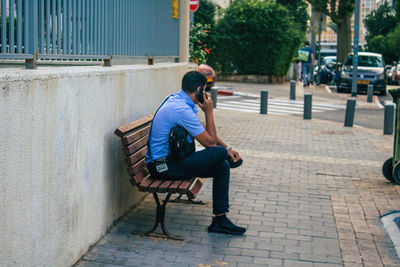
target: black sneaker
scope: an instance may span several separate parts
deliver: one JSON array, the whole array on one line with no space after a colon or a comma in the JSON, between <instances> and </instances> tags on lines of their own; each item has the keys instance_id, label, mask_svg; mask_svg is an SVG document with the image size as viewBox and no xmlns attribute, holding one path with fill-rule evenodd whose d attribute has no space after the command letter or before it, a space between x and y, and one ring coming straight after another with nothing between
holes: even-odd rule
<instances>
[{"instance_id":1,"label":"black sneaker","mask_svg":"<svg viewBox=\"0 0 400 267\"><path fill-rule=\"evenodd\" d=\"M231 222L231 220L224 215L222 216L217 216L213 217L212 222L208 229L209 232L222 233L236 235L241 235L245 233L246 232L246 228L241 227L237 226Z\"/></svg>"}]
</instances>

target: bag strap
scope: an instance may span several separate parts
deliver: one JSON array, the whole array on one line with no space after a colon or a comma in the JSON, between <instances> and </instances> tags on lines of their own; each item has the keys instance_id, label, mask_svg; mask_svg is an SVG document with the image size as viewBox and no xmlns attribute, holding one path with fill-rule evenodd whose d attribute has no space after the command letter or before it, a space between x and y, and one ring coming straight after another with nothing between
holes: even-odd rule
<instances>
[{"instance_id":1,"label":"bag strap","mask_svg":"<svg viewBox=\"0 0 400 267\"><path fill-rule=\"evenodd\" d=\"M147 143L147 151L148 149L150 159L152 160L152 157L149 143L151 135L152 128L153 124L153 122L157 113L159 110L163 105L172 95L173 94L171 94L167 96L160 105L157 109L153 117L153 120L152 120L150 129Z\"/></svg>"}]
</instances>

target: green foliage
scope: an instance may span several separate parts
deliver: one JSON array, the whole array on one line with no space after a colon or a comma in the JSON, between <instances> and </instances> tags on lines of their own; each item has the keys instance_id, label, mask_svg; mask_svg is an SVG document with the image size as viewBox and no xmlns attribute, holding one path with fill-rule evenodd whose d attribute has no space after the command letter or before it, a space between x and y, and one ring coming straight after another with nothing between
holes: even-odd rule
<instances>
[{"instance_id":1,"label":"green foliage","mask_svg":"<svg viewBox=\"0 0 400 267\"><path fill-rule=\"evenodd\" d=\"M209 49L208 49L205 41L207 40L208 34L210 27L210 25L203 25L199 23L192 25L189 38L190 48L189 53L190 51L190 61L195 62L199 64L202 64L207 62L207 58L209 53Z\"/></svg>"},{"instance_id":2,"label":"green foliage","mask_svg":"<svg viewBox=\"0 0 400 267\"><path fill-rule=\"evenodd\" d=\"M212 28L215 24L215 18L216 8L214 4L209 0L200 0L199 3L199 8L194 14L194 19L195 23L198 23L204 25L210 25Z\"/></svg>"},{"instance_id":3,"label":"green foliage","mask_svg":"<svg viewBox=\"0 0 400 267\"><path fill-rule=\"evenodd\" d=\"M393 29L394 29L396 24L396 20L394 12L391 6L390 7L387 1L382 5L380 5L378 9L373 11L365 17L364 23L368 31L368 35L366 37L367 43L372 37L380 35L384 36L389 33Z\"/></svg>"},{"instance_id":4,"label":"green foliage","mask_svg":"<svg viewBox=\"0 0 400 267\"><path fill-rule=\"evenodd\" d=\"M225 11L224 17L218 21L214 34L215 40L214 42L215 46L211 51L210 60L215 68L223 73L253 74L270 75L275 75L280 76L285 75L298 48L305 35L305 31L300 23L295 22L286 8L272 1L252 0L235 0Z\"/></svg>"},{"instance_id":5,"label":"green foliage","mask_svg":"<svg viewBox=\"0 0 400 267\"><path fill-rule=\"evenodd\" d=\"M302 30L306 31L307 29L307 21L309 20L309 16L307 11L308 5L304 0L277 0L276 2L282 5L287 8L291 17L294 22L299 24L301 29Z\"/></svg>"},{"instance_id":6,"label":"green foliage","mask_svg":"<svg viewBox=\"0 0 400 267\"><path fill-rule=\"evenodd\" d=\"M400 60L400 23L398 23L395 29L393 29L387 36L387 40L386 38L387 43L388 53L390 53L391 58L390 56L388 63L392 63L391 62Z\"/></svg>"},{"instance_id":7,"label":"green foliage","mask_svg":"<svg viewBox=\"0 0 400 267\"><path fill-rule=\"evenodd\" d=\"M384 56L385 62L390 63L394 61L397 61L400 54L399 48L400 42L400 23L398 23L396 28L396 17L394 11L386 1L384 4L380 6L377 10L368 15L364 21L368 31L368 35L366 37L367 43L367 47L368 51L380 53Z\"/></svg>"}]
</instances>

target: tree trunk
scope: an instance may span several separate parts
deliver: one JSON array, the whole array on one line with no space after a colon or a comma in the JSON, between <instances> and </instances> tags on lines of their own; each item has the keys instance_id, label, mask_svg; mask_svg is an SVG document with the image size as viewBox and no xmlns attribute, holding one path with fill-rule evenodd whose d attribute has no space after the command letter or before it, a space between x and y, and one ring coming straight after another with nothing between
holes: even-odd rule
<instances>
[{"instance_id":1,"label":"tree trunk","mask_svg":"<svg viewBox=\"0 0 400 267\"><path fill-rule=\"evenodd\" d=\"M351 12L348 16L341 17L340 21L336 21L337 27L337 61L343 63L345 59L349 52L351 52L352 47L352 43L351 36L352 38L351 29Z\"/></svg>"}]
</instances>

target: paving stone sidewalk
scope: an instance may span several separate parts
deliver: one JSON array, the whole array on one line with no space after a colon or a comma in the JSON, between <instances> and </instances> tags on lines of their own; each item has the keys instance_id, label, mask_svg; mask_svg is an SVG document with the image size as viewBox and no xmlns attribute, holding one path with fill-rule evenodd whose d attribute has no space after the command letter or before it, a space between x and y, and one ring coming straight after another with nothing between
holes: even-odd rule
<instances>
[{"instance_id":1,"label":"paving stone sidewalk","mask_svg":"<svg viewBox=\"0 0 400 267\"><path fill-rule=\"evenodd\" d=\"M205 206L177 203L168 203L166 223L171 233L185 236L185 242L143 236L139 234L151 228L154 219L155 205L150 194L105 236L75 265L80 266L291 266L375 266L400 266L393 244L383 228L378 216L400 208L400 187L386 181L381 173L382 163L392 155L393 136L383 136L382 131L372 130L360 127L348 128L341 124L317 120L306 121L295 117L251 114L216 109L215 114L218 134L239 151L244 159L242 167L232 170L230 189L231 211L229 215L233 221L248 228L244 237L210 233L204 231L211 221L211 180L206 182L198 198L206 202Z\"/></svg>"}]
</instances>

